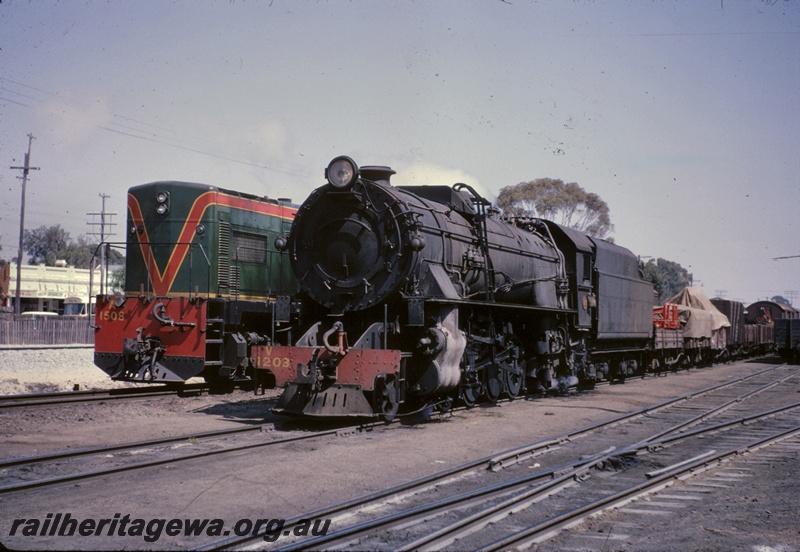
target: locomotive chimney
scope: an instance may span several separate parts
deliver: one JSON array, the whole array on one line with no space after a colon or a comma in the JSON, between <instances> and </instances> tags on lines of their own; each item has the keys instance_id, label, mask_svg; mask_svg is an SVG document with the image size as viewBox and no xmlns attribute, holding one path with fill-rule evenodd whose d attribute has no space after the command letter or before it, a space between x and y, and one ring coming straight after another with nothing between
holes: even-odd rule
<instances>
[{"instance_id":1,"label":"locomotive chimney","mask_svg":"<svg viewBox=\"0 0 800 552\"><path fill-rule=\"evenodd\" d=\"M391 175L396 174L396 171L387 166L365 166L360 168L360 173L363 178L385 186L390 186L390 179Z\"/></svg>"}]
</instances>

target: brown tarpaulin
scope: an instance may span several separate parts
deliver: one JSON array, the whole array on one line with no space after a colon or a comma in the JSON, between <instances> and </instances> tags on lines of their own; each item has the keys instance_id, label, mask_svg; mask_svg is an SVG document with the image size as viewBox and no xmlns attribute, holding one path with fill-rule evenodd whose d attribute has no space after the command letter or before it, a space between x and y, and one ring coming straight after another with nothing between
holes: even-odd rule
<instances>
[{"instance_id":1,"label":"brown tarpaulin","mask_svg":"<svg viewBox=\"0 0 800 552\"><path fill-rule=\"evenodd\" d=\"M683 326L684 337L691 338L701 338L706 337L711 339L711 347L715 349L726 348L726 328L730 328L730 323L725 315L716 308L702 291L698 288L687 287L668 301L679 305L679 317Z\"/></svg>"}]
</instances>

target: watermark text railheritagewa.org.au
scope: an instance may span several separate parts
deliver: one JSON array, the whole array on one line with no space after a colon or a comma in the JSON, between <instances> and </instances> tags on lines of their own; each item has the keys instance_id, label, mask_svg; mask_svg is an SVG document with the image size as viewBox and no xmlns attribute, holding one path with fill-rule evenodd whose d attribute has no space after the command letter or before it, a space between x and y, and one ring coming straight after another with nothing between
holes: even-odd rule
<instances>
[{"instance_id":1,"label":"watermark text railheritagewa.org.au","mask_svg":"<svg viewBox=\"0 0 800 552\"><path fill-rule=\"evenodd\" d=\"M274 518L252 519L246 518L237 520L231 527L223 519L168 518L154 518L150 519L136 518L128 514L115 513L113 517L100 519L90 518L76 519L69 513L48 513L45 518L19 518L12 520L8 537L138 537L149 543L154 543L164 536L169 537L195 537L260 536L264 541L273 542L282 536L293 536L302 537L326 535L330 527L331 519L306 519L287 527L284 519Z\"/></svg>"}]
</instances>

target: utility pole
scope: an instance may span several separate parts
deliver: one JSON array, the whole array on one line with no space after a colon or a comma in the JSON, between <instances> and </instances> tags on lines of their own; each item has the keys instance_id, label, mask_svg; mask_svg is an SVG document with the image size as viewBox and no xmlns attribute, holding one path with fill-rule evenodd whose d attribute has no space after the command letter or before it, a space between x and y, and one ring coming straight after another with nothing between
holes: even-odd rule
<instances>
[{"instance_id":1,"label":"utility pole","mask_svg":"<svg viewBox=\"0 0 800 552\"><path fill-rule=\"evenodd\" d=\"M106 251L105 243L106 237L115 234L110 229L107 233L106 227L116 226L116 223L112 222L112 217L117 214L116 212L110 213L106 212L106 201L110 196L100 192L101 204L101 212L90 212L86 214L89 216L100 217L98 223L95 219L91 222L87 222L88 225L96 227L99 226L99 232L91 232L90 234L100 238L100 266L101 270L100 293L104 294L106 263ZM90 288L89 293L91 303L92 290ZM91 265L89 270L94 271Z\"/></svg>"},{"instance_id":2,"label":"utility pole","mask_svg":"<svg viewBox=\"0 0 800 552\"><path fill-rule=\"evenodd\" d=\"M21 314L21 268L23 253L24 218L25 208L25 204L26 188L28 176L30 170L40 170L40 167L30 167L30 159L31 145L34 138L33 134L28 134L29 142L27 152L24 157L24 166L12 166L11 169L23 171L22 182L20 220L19 243L17 263L16 286L15 315Z\"/></svg>"}]
</instances>

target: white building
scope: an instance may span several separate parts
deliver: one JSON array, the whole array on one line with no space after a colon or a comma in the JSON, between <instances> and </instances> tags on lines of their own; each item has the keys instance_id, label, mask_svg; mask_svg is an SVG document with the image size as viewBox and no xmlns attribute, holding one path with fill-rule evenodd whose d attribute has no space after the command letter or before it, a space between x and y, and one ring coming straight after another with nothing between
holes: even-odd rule
<instances>
[{"instance_id":1,"label":"white building","mask_svg":"<svg viewBox=\"0 0 800 552\"><path fill-rule=\"evenodd\" d=\"M90 291L90 270L66 266L65 261L57 261L57 266L53 267L41 265L22 265L20 293L21 301L21 311L53 312L59 314L85 314L88 310L89 298L97 295L100 291L101 270L96 268L92 277L92 287ZM16 294L17 265L11 262L0 276L0 305L14 307ZM3 291L7 297L3 304Z\"/></svg>"}]
</instances>

